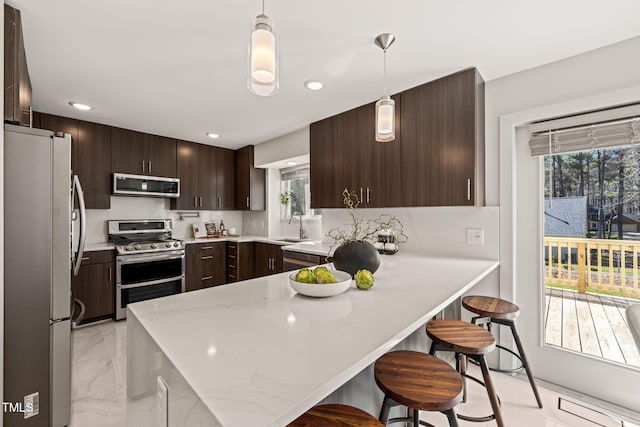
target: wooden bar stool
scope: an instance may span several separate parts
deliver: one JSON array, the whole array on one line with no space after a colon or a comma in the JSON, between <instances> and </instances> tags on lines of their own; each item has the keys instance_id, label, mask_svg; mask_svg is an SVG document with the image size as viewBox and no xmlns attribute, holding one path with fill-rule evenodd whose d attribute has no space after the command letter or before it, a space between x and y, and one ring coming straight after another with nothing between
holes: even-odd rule
<instances>
[{"instance_id":1,"label":"wooden bar stool","mask_svg":"<svg viewBox=\"0 0 640 427\"><path fill-rule=\"evenodd\" d=\"M504 427L505 425L500 408L500 403L484 356L495 348L495 337L482 327L458 320L430 320L426 326L426 333L433 340L429 354L434 355L436 351L454 351L456 356L456 368L462 374L463 378L468 378L482 385L486 388L493 414L485 417L474 417L458 414L458 418L468 421L483 422L495 419L499 427ZM466 356L480 365L484 382L466 373ZM466 397L466 383L465 385L465 399Z\"/></svg>"},{"instance_id":2,"label":"wooden bar stool","mask_svg":"<svg viewBox=\"0 0 640 427\"><path fill-rule=\"evenodd\" d=\"M382 427L385 425L369 414L357 408L351 406L339 404L326 404L316 406L312 408L288 425L288 427Z\"/></svg>"},{"instance_id":3,"label":"wooden bar stool","mask_svg":"<svg viewBox=\"0 0 640 427\"><path fill-rule=\"evenodd\" d=\"M521 362L520 366L514 369L502 369L490 368L491 370L508 373L516 373L525 370L539 408L543 408L543 405L526 356L523 346L515 324L515 319L519 314L520 309L517 305L505 300L498 298L482 296L467 296L462 299L462 306L471 312L480 315L472 318L472 323L481 325L485 323L490 333L492 323L509 326L517 347L518 353L498 344L498 348L511 354Z\"/></svg>"},{"instance_id":4,"label":"wooden bar stool","mask_svg":"<svg viewBox=\"0 0 640 427\"><path fill-rule=\"evenodd\" d=\"M379 358L374 364L374 374L376 383L385 395L379 419L385 423L405 422L412 421L414 427L420 424L430 426L432 425L419 420L419 411L439 411L447 416L450 427L457 427L458 425L454 407L461 401L463 382L459 374L445 362L431 355L419 352L402 350L388 353ZM390 408L399 405L407 406L407 417L388 419ZM413 409L413 415L408 413Z\"/></svg>"}]
</instances>

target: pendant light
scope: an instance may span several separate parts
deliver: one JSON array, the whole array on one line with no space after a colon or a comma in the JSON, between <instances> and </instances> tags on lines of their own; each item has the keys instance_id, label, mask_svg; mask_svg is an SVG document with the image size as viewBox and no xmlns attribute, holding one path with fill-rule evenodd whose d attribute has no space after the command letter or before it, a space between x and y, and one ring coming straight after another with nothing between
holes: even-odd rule
<instances>
[{"instance_id":1,"label":"pendant light","mask_svg":"<svg viewBox=\"0 0 640 427\"><path fill-rule=\"evenodd\" d=\"M388 33L383 33L376 37L375 44L383 50L384 54L384 96L376 102L376 136L375 138L377 142L390 142L395 140L395 101L389 97L387 93L386 80L386 57L387 49L392 45L395 40L395 35Z\"/></svg>"},{"instance_id":2,"label":"pendant light","mask_svg":"<svg viewBox=\"0 0 640 427\"><path fill-rule=\"evenodd\" d=\"M248 87L251 92L260 96L270 96L276 93L278 86L278 70L276 40L271 21L269 17L264 14L264 0L262 2L262 13L256 17L255 22L254 29L251 35L249 48L248 75Z\"/></svg>"}]
</instances>

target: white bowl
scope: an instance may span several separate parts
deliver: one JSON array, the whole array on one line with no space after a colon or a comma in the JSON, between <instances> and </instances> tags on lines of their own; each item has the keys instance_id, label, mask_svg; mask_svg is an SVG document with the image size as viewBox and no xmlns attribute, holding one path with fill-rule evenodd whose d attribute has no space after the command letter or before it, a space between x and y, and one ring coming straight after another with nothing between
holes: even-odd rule
<instances>
[{"instance_id":1,"label":"white bowl","mask_svg":"<svg viewBox=\"0 0 640 427\"><path fill-rule=\"evenodd\" d=\"M305 283L294 281L298 271L292 272L289 276L289 283L294 290L303 295L314 297L327 297L340 294L346 291L351 286L352 278L349 273L343 271L330 269L337 281L336 283L326 284Z\"/></svg>"}]
</instances>

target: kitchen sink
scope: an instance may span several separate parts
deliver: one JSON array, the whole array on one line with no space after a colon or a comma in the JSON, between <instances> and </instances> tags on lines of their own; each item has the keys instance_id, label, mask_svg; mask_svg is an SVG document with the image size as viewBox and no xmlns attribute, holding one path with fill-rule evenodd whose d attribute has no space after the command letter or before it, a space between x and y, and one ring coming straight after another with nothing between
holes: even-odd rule
<instances>
[{"instance_id":1,"label":"kitchen sink","mask_svg":"<svg viewBox=\"0 0 640 427\"><path fill-rule=\"evenodd\" d=\"M278 239L285 242L290 242L294 243L310 241L306 237L305 239L295 238L281 238L283 239Z\"/></svg>"}]
</instances>

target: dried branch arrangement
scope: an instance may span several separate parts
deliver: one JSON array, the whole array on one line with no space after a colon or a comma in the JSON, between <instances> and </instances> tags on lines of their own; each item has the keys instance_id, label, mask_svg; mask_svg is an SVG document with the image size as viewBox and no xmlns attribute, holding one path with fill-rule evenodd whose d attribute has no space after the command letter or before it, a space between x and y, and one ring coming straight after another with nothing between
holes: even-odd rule
<instances>
[{"instance_id":1,"label":"dried branch arrangement","mask_svg":"<svg viewBox=\"0 0 640 427\"><path fill-rule=\"evenodd\" d=\"M326 235L334 240L332 247L337 246L353 241L367 241L371 243L377 241L377 235L381 232L395 235L395 243L404 243L409 239L404 232L404 226L398 218L392 215L384 214L375 219L364 218L358 208L360 201L355 192L349 192L346 188L343 192L343 201L345 206L352 221L351 228L347 230L337 227L330 230Z\"/></svg>"}]
</instances>

